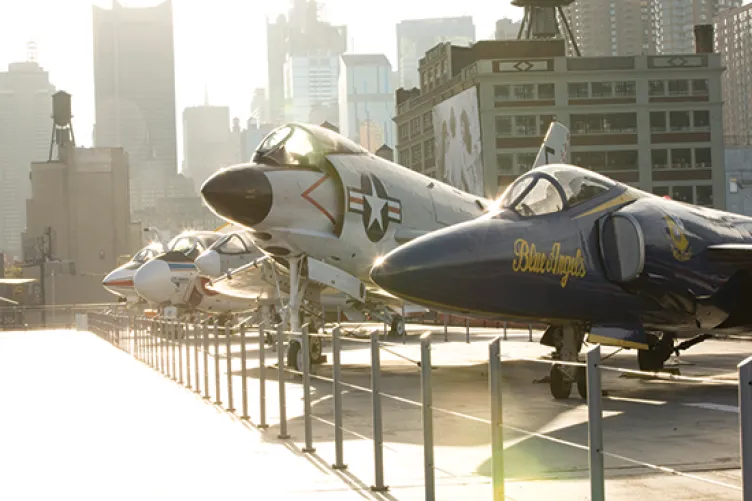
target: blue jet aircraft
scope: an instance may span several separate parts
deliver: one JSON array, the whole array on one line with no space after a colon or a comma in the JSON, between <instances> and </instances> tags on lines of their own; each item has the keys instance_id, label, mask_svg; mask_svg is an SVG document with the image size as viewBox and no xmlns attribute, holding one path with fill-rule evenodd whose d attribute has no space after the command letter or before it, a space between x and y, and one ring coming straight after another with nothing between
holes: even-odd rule
<instances>
[{"instance_id":1,"label":"blue jet aircraft","mask_svg":"<svg viewBox=\"0 0 752 501\"><path fill-rule=\"evenodd\" d=\"M660 371L670 356L718 334L749 333L752 328L752 218L670 200L635 189L588 170L569 165L557 164L537 168L519 177L484 216L426 234L395 249L376 261L370 277L379 287L403 299L436 310L497 320L518 319L541 321L549 325L540 343L555 348L556 360L576 361L587 334L588 342L637 349L640 368L645 371ZM586 394L584 370L571 366L553 365L550 374L550 388L554 398L568 398L575 381L581 395ZM678 345L677 338L691 337Z\"/></svg>"}]
</instances>

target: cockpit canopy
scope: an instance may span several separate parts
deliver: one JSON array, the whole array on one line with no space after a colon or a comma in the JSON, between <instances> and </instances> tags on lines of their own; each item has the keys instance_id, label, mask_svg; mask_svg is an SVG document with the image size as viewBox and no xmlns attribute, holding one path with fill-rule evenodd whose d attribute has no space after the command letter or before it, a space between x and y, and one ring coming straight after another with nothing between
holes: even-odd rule
<instances>
[{"instance_id":1,"label":"cockpit canopy","mask_svg":"<svg viewBox=\"0 0 752 501\"><path fill-rule=\"evenodd\" d=\"M165 248L165 253L174 252L179 253L189 257L194 257L202 253L218 240L220 235L212 233L203 233L187 234L183 233L178 235L168 242Z\"/></svg>"},{"instance_id":2,"label":"cockpit canopy","mask_svg":"<svg viewBox=\"0 0 752 501\"><path fill-rule=\"evenodd\" d=\"M272 131L261 141L252 158L253 163L277 166L302 166L319 167L327 155L336 153L353 154L367 154L368 151L343 136L323 127L293 123L282 126Z\"/></svg>"},{"instance_id":3,"label":"cockpit canopy","mask_svg":"<svg viewBox=\"0 0 752 501\"><path fill-rule=\"evenodd\" d=\"M136 263L142 264L152 259L158 255L162 252L161 246L158 246L154 244L150 244L139 251L135 254L131 260Z\"/></svg>"},{"instance_id":4,"label":"cockpit canopy","mask_svg":"<svg viewBox=\"0 0 752 501\"><path fill-rule=\"evenodd\" d=\"M209 249L216 251L221 254L229 255L244 254L251 252L255 247L246 232L240 232L236 233L230 233L217 240Z\"/></svg>"},{"instance_id":5,"label":"cockpit canopy","mask_svg":"<svg viewBox=\"0 0 752 501\"><path fill-rule=\"evenodd\" d=\"M503 209L509 209L524 217L540 216L562 211L578 205L595 198L609 191L617 186L615 182L594 172L578 167L561 164L553 164L535 169L521 176L508 187L497 202L496 210L494 215L498 215Z\"/></svg>"}]
</instances>

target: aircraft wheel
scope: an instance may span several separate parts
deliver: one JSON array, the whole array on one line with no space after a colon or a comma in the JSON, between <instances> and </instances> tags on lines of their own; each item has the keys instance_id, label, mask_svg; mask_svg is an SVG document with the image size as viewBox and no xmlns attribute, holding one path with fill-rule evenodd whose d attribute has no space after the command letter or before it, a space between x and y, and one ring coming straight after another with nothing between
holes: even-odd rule
<instances>
[{"instance_id":1,"label":"aircraft wheel","mask_svg":"<svg viewBox=\"0 0 752 501\"><path fill-rule=\"evenodd\" d=\"M552 396L556 399L566 399L570 396L572 385L572 380L562 371L563 367L559 365L552 365L550 373L550 389Z\"/></svg>"},{"instance_id":2,"label":"aircraft wheel","mask_svg":"<svg viewBox=\"0 0 752 501\"><path fill-rule=\"evenodd\" d=\"M322 338L317 336L310 336L309 339L309 347L311 364L321 364L324 362L322 342Z\"/></svg>"},{"instance_id":3,"label":"aircraft wheel","mask_svg":"<svg viewBox=\"0 0 752 501\"><path fill-rule=\"evenodd\" d=\"M587 399L587 376L585 367L577 367L576 378L576 382L579 395L584 399Z\"/></svg>"},{"instance_id":4,"label":"aircraft wheel","mask_svg":"<svg viewBox=\"0 0 752 501\"><path fill-rule=\"evenodd\" d=\"M674 336L668 333L664 333L648 350L638 350L638 363L640 371L649 372L657 372L663 369L665 361L669 359L674 348Z\"/></svg>"},{"instance_id":5,"label":"aircraft wheel","mask_svg":"<svg viewBox=\"0 0 752 501\"><path fill-rule=\"evenodd\" d=\"M392 320L389 335L395 337L401 337L406 335L406 331L404 318L399 315L395 315Z\"/></svg>"},{"instance_id":6,"label":"aircraft wheel","mask_svg":"<svg viewBox=\"0 0 752 501\"><path fill-rule=\"evenodd\" d=\"M291 369L295 371L302 372L303 367L302 352L300 343L298 340L292 339L289 343L287 353L287 366Z\"/></svg>"}]
</instances>

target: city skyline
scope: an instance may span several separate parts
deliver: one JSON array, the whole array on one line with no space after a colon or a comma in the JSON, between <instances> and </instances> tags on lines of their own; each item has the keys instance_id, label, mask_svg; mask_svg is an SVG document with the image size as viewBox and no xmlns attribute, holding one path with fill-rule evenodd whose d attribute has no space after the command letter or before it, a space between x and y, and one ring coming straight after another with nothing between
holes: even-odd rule
<instances>
[{"instance_id":1,"label":"city skyline","mask_svg":"<svg viewBox=\"0 0 752 501\"><path fill-rule=\"evenodd\" d=\"M182 133L181 112L187 107L203 104L207 89L210 104L229 106L231 115L239 117L243 123L249 115L254 88L267 86L266 61L266 19L272 20L288 9L289 0L277 0L258 9L238 0L219 0L212 3L213 16L207 16L207 6L183 0L173 0L176 62L176 112L179 162L182 161ZM9 63L29 60L27 42L34 41L37 47L36 60L50 75L51 82L59 89L65 90L73 95L73 112L77 143L83 146L91 146L94 121L94 95L92 6L111 8L112 0L71 0L65 3L48 0L30 0L19 4L12 18L0 19L0 68L5 70ZM366 16L362 9L344 0L324 0L323 18L329 22L348 25L348 53L383 53L396 68L396 24L403 19L471 15L475 21L478 39L493 38L496 20L505 17L520 19L522 10L507 4L488 5L480 0L470 0L458 6L432 6L431 12L424 12L423 6L386 0ZM161 2L157 0L120 0L121 5L128 7L152 6Z\"/></svg>"}]
</instances>

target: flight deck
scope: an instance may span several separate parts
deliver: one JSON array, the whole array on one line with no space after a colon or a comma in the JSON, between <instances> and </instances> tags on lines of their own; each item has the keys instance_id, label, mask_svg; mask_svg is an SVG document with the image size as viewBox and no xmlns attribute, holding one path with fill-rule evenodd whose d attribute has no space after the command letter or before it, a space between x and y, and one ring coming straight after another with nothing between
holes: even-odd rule
<instances>
[{"instance_id":1,"label":"flight deck","mask_svg":"<svg viewBox=\"0 0 752 501\"><path fill-rule=\"evenodd\" d=\"M147 346L139 343L138 331L114 332L38 331L0 333L0 370L3 411L0 415L0 465L4 480L0 484L0 498L17 500L74 497L78 499L214 499L242 495L258 499L424 499L424 440L421 401L420 335L431 330L435 499L492 499L488 345L501 331L473 327L468 345L464 328L450 328L446 337L442 327L409 325L408 337L386 343L381 348L380 395L383 465L381 489L374 489L373 395L367 391L371 383L371 351L364 332L374 325L353 329L351 338L341 342L343 469L331 468L336 459L331 354L325 364L310 366L310 438L315 451L306 451L303 384L299 373L285 371L286 438L282 438L275 347L265 346L266 429L259 429L259 338L250 328L244 336L245 357L238 336L218 339L218 351L210 339L205 368L202 338L183 335L184 357L171 359L170 345L161 353L168 376L150 367ZM603 371L603 437L605 450L626 459L605 458L606 498L610 500L669 497L676 500L739 499L741 486L736 365L745 358L750 345L743 341L709 341L677 361L682 376L715 379L722 384L659 380ZM548 366L527 359L545 358L549 349L529 340L528 330L509 329L502 346L505 495L509 499L589 499L588 458L588 411L585 399L554 400L543 382ZM609 365L636 369L633 352L623 352L606 359ZM234 412L227 412L230 382ZM226 370L229 343L230 378ZM613 352L603 349L604 360Z\"/></svg>"}]
</instances>

